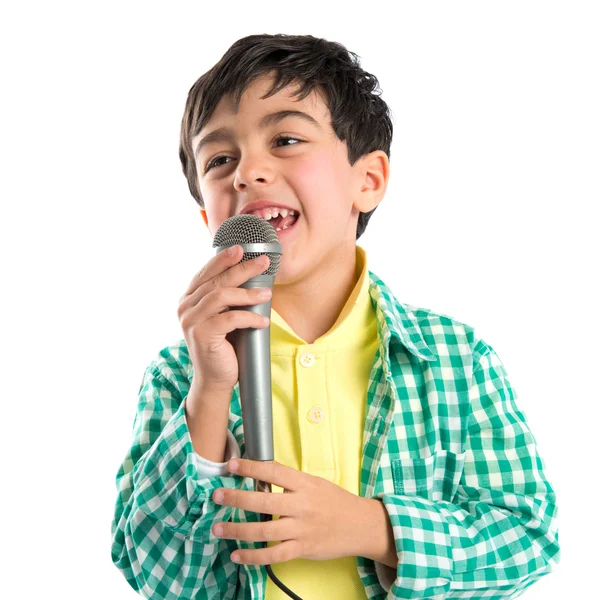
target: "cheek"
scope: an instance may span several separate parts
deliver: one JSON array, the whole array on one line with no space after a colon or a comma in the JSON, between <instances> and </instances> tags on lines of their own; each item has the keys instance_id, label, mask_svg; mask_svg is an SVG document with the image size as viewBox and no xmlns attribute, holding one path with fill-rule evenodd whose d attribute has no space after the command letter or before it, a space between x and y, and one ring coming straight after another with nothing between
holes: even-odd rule
<instances>
[{"instance_id":1,"label":"cheek","mask_svg":"<svg viewBox=\"0 0 600 600\"><path fill-rule=\"evenodd\" d=\"M294 170L295 183L298 191L303 192L304 199L307 200L314 197L316 199L331 195L336 189L340 191L340 178L332 161L331 155L325 152L311 154L310 158L297 164Z\"/></svg>"},{"instance_id":2,"label":"cheek","mask_svg":"<svg viewBox=\"0 0 600 600\"><path fill-rule=\"evenodd\" d=\"M224 220L230 216L229 212L232 204L231 194L228 187L224 184L204 184L200 189L204 201L209 223L209 227L213 234L213 236Z\"/></svg>"}]
</instances>

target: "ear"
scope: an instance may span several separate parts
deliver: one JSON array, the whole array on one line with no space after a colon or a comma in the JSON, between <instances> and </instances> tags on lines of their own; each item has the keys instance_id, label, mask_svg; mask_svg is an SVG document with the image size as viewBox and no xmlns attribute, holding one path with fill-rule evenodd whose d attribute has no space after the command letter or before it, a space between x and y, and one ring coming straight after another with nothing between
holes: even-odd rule
<instances>
[{"instance_id":1,"label":"ear","mask_svg":"<svg viewBox=\"0 0 600 600\"><path fill-rule=\"evenodd\" d=\"M375 208L380 203L384 196L386 191L390 173L389 160L385 152L378 150L370 153L359 160L356 166L358 166L357 175L358 179L356 184L360 187L352 207L361 212L369 212Z\"/></svg>"},{"instance_id":2,"label":"ear","mask_svg":"<svg viewBox=\"0 0 600 600\"><path fill-rule=\"evenodd\" d=\"M208 228L208 218L207 220L206 210L202 209L200 209L200 213L205 224Z\"/></svg>"}]
</instances>

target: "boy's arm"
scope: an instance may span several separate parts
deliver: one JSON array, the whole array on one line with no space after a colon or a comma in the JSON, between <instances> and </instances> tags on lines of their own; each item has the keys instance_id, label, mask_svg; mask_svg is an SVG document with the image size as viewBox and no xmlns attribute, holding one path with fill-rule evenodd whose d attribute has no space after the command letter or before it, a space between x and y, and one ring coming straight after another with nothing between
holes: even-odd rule
<instances>
[{"instance_id":1,"label":"boy's arm","mask_svg":"<svg viewBox=\"0 0 600 600\"><path fill-rule=\"evenodd\" d=\"M462 475L453 502L432 501L425 497L385 494L383 500L391 521L399 561L396 571L376 562L378 576L387 592L391 587L394 599L425 598L463 599L483 595L490 600L507 599L528 587L544 575L554 570L560 559L556 497L544 474L544 465L524 416L515 403L516 398L500 359L492 348L479 341L479 360L474 370L470 398L472 408Z\"/></svg>"},{"instance_id":2,"label":"boy's arm","mask_svg":"<svg viewBox=\"0 0 600 600\"><path fill-rule=\"evenodd\" d=\"M146 370L141 384L131 447L119 469L116 479L118 494L112 526L112 561L121 570L132 588L149 598L176 599L183 597L195 597L200 589L210 592L211 587L222 592L233 572L240 567L228 560L233 548L230 540L215 539L209 529L215 521L229 521L233 508L212 503L212 491L219 487L235 487L236 482L224 465L217 465L198 456L194 451L185 417L185 402L178 390L178 386L168 379L154 361ZM239 455L239 447L228 430L227 454Z\"/></svg>"}]
</instances>

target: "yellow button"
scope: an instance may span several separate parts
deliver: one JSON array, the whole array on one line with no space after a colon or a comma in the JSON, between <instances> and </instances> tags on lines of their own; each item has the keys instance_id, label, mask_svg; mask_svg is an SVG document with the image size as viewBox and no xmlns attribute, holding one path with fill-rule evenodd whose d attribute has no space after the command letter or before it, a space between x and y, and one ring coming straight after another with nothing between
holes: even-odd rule
<instances>
[{"instance_id":1,"label":"yellow button","mask_svg":"<svg viewBox=\"0 0 600 600\"><path fill-rule=\"evenodd\" d=\"M315 357L311 354L309 353L305 353L307 354L303 354L300 358L300 362L302 366L309 367L313 365L315 361Z\"/></svg>"},{"instance_id":2,"label":"yellow button","mask_svg":"<svg viewBox=\"0 0 600 600\"><path fill-rule=\"evenodd\" d=\"M321 422L324 418L324 410L319 407L316 406L311 408L308 415L309 419L312 423L317 423Z\"/></svg>"}]
</instances>

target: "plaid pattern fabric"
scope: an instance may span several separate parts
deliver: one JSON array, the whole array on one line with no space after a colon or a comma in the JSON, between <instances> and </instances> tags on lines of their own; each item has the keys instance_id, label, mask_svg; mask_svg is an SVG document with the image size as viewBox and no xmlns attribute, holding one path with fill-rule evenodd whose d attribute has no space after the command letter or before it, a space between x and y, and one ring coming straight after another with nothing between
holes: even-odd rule
<instances>
[{"instance_id":1,"label":"plaid pattern fabric","mask_svg":"<svg viewBox=\"0 0 600 600\"><path fill-rule=\"evenodd\" d=\"M391 520L399 562L396 572L378 563L393 574L388 583L381 580L372 560L358 556L357 570L369 599L513 599L560 563L556 496L545 476L543 462L502 363L493 348L475 335L474 329L447 316L398 302L384 282L369 270L369 293L377 313L379 345L369 380L359 495L382 500ZM118 494L112 526L112 560L131 586L147 599L263 600L267 576L265 566L232 564L229 557L236 548L259 548L262 544L213 538L210 528L215 521L258 521L258 514L212 503L212 492L221 486L253 491L253 481L236 475L206 477L199 474L185 418L185 401L194 372L184 340L164 348L145 370L139 390L132 443L115 477ZM233 389L228 426L245 457L239 387Z\"/></svg>"}]
</instances>

